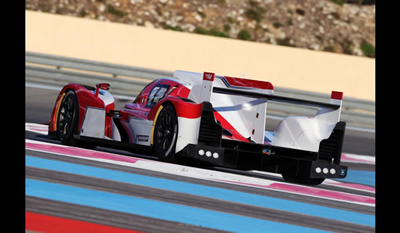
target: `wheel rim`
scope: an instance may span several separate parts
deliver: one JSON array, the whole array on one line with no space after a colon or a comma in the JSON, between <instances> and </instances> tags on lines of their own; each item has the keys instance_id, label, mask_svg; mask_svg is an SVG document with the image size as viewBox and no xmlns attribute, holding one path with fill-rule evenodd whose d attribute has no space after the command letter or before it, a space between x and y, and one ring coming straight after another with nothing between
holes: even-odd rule
<instances>
[{"instance_id":1,"label":"wheel rim","mask_svg":"<svg viewBox=\"0 0 400 233\"><path fill-rule=\"evenodd\" d=\"M157 141L158 145L161 150L166 151L165 155L167 156L171 150L175 139L177 129L176 125L173 120L173 116L171 112L166 112L160 120L160 124L157 130Z\"/></svg>"},{"instance_id":2,"label":"wheel rim","mask_svg":"<svg viewBox=\"0 0 400 233\"><path fill-rule=\"evenodd\" d=\"M58 128L59 136L60 138L64 138L69 132L72 126L72 125L74 118L75 110L74 101L72 97L73 96L66 96L61 105L60 110L58 124L57 130Z\"/></svg>"}]
</instances>

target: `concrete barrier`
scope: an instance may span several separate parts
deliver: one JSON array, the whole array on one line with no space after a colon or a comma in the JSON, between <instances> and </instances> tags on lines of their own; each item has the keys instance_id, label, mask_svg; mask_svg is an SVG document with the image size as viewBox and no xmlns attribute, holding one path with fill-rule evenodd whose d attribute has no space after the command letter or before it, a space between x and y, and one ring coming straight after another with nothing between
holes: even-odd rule
<instances>
[{"instance_id":1,"label":"concrete barrier","mask_svg":"<svg viewBox=\"0 0 400 233\"><path fill-rule=\"evenodd\" d=\"M375 59L308 50L295 48L200 35L114 23L30 11L26 11L26 51L50 54L139 67L171 71L178 69L200 72L209 71L217 74L270 81L276 87L288 88L328 94L333 90L344 91L344 96L375 101Z\"/></svg>"}]
</instances>

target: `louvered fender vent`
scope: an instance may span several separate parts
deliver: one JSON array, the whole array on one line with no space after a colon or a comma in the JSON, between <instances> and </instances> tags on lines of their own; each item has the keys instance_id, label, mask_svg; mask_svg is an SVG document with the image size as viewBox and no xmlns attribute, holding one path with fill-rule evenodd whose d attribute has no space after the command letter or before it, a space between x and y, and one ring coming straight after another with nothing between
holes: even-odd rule
<instances>
[{"instance_id":1,"label":"louvered fender vent","mask_svg":"<svg viewBox=\"0 0 400 233\"><path fill-rule=\"evenodd\" d=\"M342 150L343 141L346 123L344 122L338 122L335 127L329 138L321 141L319 149L319 154L318 158L320 161L324 161L335 164L339 164L340 162Z\"/></svg>"},{"instance_id":2,"label":"louvered fender vent","mask_svg":"<svg viewBox=\"0 0 400 233\"><path fill-rule=\"evenodd\" d=\"M203 107L202 111L200 127L198 140L198 144L200 145L204 145L220 147L221 143L222 135L222 126L217 122L216 122L214 114L214 110L211 103L209 102L203 102Z\"/></svg>"}]
</instances>

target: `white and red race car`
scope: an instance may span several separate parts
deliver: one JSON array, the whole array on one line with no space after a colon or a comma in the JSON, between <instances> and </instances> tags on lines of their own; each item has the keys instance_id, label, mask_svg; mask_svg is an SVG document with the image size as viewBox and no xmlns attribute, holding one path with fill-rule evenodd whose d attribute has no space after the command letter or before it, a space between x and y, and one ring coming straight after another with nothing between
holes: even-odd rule
<instances>
[{"instance_id":1,"label":"white and red race car","mask_svg":"<svg viewBox=\"0 0 400 233\"><path fill-rule=\"evenodd\" d=\"M325 178L345 178L347 173L347 167L340 165L342 146L346 122L339 121L343 96L342 92L332 92L330 104L273 95L273 85L269 82L215 75L209 72L201 73L182 71L175 71L172 78L165 78L154 80L145 87L132 103L119 110L114 110L114 98L107 90L111 87L105 83L99 83L94 87L70 83L61 90L55 104L49 124L49 135L59 139L63 144L95 148L97 145L124 148L137 153L149 152L156 155L161 161L176 162L185 158L205 164L240 169L248 169L279 173L289 182L315 185L322 183ZM315 117L297 116L290 116L283 119L273 132L265 131L267 105L268 101L274 101L318 107Z\"/></svg>"}]
</instances>

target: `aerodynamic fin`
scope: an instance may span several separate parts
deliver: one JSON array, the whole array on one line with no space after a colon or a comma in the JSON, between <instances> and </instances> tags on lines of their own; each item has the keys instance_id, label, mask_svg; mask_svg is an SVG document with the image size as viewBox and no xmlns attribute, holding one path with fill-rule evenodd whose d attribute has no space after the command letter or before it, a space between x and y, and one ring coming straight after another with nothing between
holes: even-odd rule
<instances>
[{"instance_id":1,"label":"aerodynamic fin","mask_svg":"<svg viewBox=\"0 0 400 233\"><path fill-rule=\"evenodd\" d=\"M316 114L316 118L323 120L328 124L336 124L340 119L341 111L343 96L343 92L333 91L332 91L331 95L331 99L330 103L337 106L337 109L323 108L319 108Z\"/></svg>"}]
</instances>

